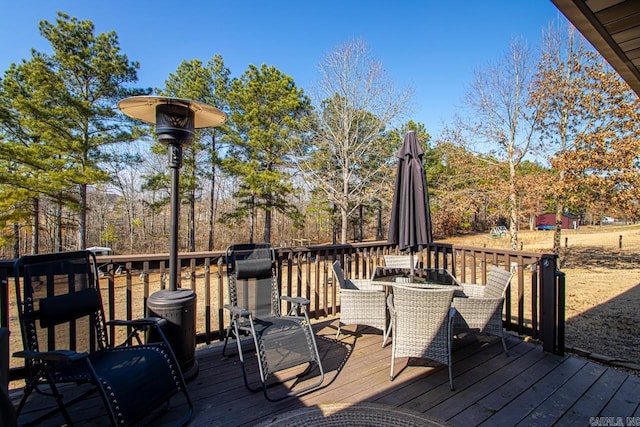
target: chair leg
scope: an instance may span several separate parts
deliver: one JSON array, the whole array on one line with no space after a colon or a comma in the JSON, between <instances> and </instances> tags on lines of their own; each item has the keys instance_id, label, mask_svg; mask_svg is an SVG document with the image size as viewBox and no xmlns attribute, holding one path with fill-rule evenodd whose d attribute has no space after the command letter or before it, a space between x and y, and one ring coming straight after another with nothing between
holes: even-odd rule
<instances>
[{"instance_id":1,"label":"chair leg","mask_svg":"<svg viewBox=\"0 0 640 427\"><path fill-rule=\"evenodd\" d=\"M226 352L229 338L233 332L233 321L231 325L230 324L226 331L224 344L222 354L223 357L226 357ZM238 339L237 335L235 338Z\"/></svg>"},{"instance_id":2,"label":"chair leg","mask_svg":"<svg viewBox=\"0 0 640 427\"><path fill-rule=\"evenodd\" d=\"M505 352L505 354L508 358L509 357L509 353L507 348L506 341L503 334L503 336L501 338L503 347Z\"/></svg>"},{"instance_id":3,"label":"chair leg","mask_svg":"<svg viewBox=\"0 0 640 427\"><path fill-rule=\"evenodd\" d=\"M390 381L392 381L394 380L394 376L395 358L395 340L392 344L392 351L390 369Z\"/></svg>"},{"instance_id":4,"label":"chair leg","mask_svg":"<svg viewBox=\"0 0 640 427\"><path fill-rule=\"evenodd\" d=\"M16 416L17 418L20 414L28 398L33 390L35 389L36 383L32 381L30 381L25 387L23 391L23 395L16 409Z\"/></svg>"},{"instance_id":5,"label":"chair leg","mask_svg":"<svg viewBox=\"0 0 640 427\"><path fill-rule=\"evenodd\" d=\"M391 361L390 376L390 381L393 381L394 379L394 359L393 356Z\"/></svg>"},{"instance_id":6,"label":"chair leg","mask_svg":"<svg viewBox=\"0 0 640 427\"><path fill-rule=\"evenodd\" d=\"M385 331L383 335L383 339L382 346L384 348L387 342L387 341L391 335L392 329L392 323L389 323L389 324Z\"/></svg>"},{"instance_id":7,"label":"chair leg","mask_svg":"<svg viewBox=\"0 0 640 427\"><path fill-rule=\"evenodd\" d=\"M55 384L53 377L49 373L48 375L50 383L50 387L55 397L67 425L72 426L74 422L72 422L69 414L64 403L62 395Z\"/></svg>"},{"instance_id":8,"label":"chair leg","mask_svg":"<svg viewBox=\"0 0 640 427\"><path fill-rule=\"evenodd\" d=\"M246 370L242 348L241 340L239 337L239 328L235 320L232 324L235 335L237 348L245 386L248 390L252 392L257 392L261 389L251 387L249 384L248 378ZM259 352L259 348L255 339L255 332L253 332L255 346L256 352ZM262 370L260 370L261 379L262 377ZM264 380L260 382L264 384Z\"/></svg>"},{"instance_id":9,"label":"chair leg","mask_svg":"<svg viewBox=\"0 0 640 427\"><path fill-rule=\"evenodd\" d=\"M337 329L336 338L335 340L338 341L339 339L339 337L341 329L341 324L340 321Z\"/></svg>"},{"instance_id":10,"label":"chair leg","mask_svg":"<svg viewBox=\"0 0 640 427\"><path fill-rule=\"evenodd\" d=\"M56 385L53 376L48 372L45 373L41 371L36 378L46 378L51 390L51 395L55 398L58 408L62 414L66 424L72 427L73 423L67 409L62 395ZM16 418L19 417L28 398L34 390L38 392L38 380L34 379L25 387L23 396L16 410ZM51 415L51 413L57 412L55 409L39 417L32 421L34 423L38 423Z\"/></svg>"},{"instance_id":11,"label":"chair leg","mask_svg":"<svg viewBox=\"0 0 640 427\"><path fill-rule=\"evenodd\" d=\"M448 338L447 342L448 356L448 370L449 376L450 388L453 392L454 388L453 382L452 365L453 361L452 356L452 350L453 328L455 314L453 315L450 314L448 322ZM457 313L454 307L454 312Z\"/></svg>"}]
</instances>

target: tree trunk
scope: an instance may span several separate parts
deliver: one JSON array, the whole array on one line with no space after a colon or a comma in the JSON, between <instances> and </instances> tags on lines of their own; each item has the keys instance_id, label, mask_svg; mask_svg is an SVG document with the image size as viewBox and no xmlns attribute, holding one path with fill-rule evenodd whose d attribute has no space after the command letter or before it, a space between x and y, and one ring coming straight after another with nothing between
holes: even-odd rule
<instances>
[{"instance_id":1,"label":"tree trunk","mask_svg":"<svg viewBox=\"0 0 640 427\"><path fill-rule=\"evenodd\" d=\"M345 171L343 171L342 182L343 187L342 190L342 199L340 204L341 216L341 244L347 244L348 228L348 220L349 182L349 178L348 171L349 165L348 161L345 165Z\"/></svg>"},{"instance_id":2,"label":"tree trunk","mask_svg":"<svg viewBox=\"0 0 640 427\"><path fill-rule=\"evenodd\" d=\"M188 213L189 217L189 228L188 232L189 238L189 252L195 252L195 195L194 190L191 190L189 197Z\"/></svg>"},{"instance_id":3,"label":"tree trunk","mask_svg":"<svg viewBox=\"0 0 640 427\"><path fill-rule=\"evenodd\" d=\"M14 223L13 226L14 241L13 250L13 257L16 258L20 257L20 226L18 223Z\"/></svg>"},{"instance_id":4,"label":"tree trunk","mask_svg":"<svg viewBox=\"0 0 640 427\"><path fill-rule=\"evenodd\" d=\"M348 229L348 215L347 208L345 207L341 207L341 241L342 245L347 243Z\"/></svg>"},{"instance_id":5,"label":"tree trunk","mask_svg":"<svg viewBox=\"0 0 640 427\"><path fill-rule=\"evenodd\" d=\"M87 185L83 183L80 187L80 210L78 220L78 236L77 249L86 249L86 228L87 208L88 210L87 201Z\"/></svg>"},{"instance_id":6,"label":"tree trunk","mask_svg":"<svg viewBox=\"0 0 640 427\"><path fill-rule=\"evenodd\" d=\"M555 220L556 226L554 231L553 250L554 254L559 255L561 246L561 233L562 227L564 206L558 199L556 206L556 211Z\"/></svg>"},{"instance_id":7,"label":"tree trunk","mask_svg":"<svg viewBox=\"0 0 640 427\"><path fill-rule=\"evenodd\" d=\"M214 179L212 179L211 186L209 201L208 229L208 241L207 245L208 251L213 251L214 245L214 236L215 214L215 198Z\"/></svg>"},{"instance_id":8,"label":"tree trunk","mask_svg":"<svg viewBox=\"0 0 640 427\"><path fill-rule=\"evenodd\" d=\"M130 218L129 231L129 254L133 254L134 249L135 235L133 220L133 218ZM107 247L110 244L106 244Z\"/></svg>"},{"instance_id":9,"label":"tree trunk","mask_svg":"<svg viewBox=\"0 0 640 427\"><path fill-rule=\"evenodd\" d=\"M216 152L216 147L215 134L212 134L212 139L211 148L212 152L211 169L211 183L209 202L208 229L208 243L207 245L208 251L213 251L214 245L214 236L215 214L215 188L216 168L214 160L214 156Z\"/></svg>"},{"instance_id":10,"label":"tree trunk","mask_svg":"<svg viewBox=\"0 0 640 427\"><path fill-rule=\"evenodd\" d=\"M264 236L264 242L266 243L270 243L271 239L272 214L272 210L270 209L265 209L265 215Z\"/></svg>"},{"instance_id":11,"label":"tree trunk","mask_svg":"<svg viewBox=\"0 0 640 427\"><path fill-rule=\"evenodd\" d=\"M36 197L32 197L32 229L31 250L31 254L39 254L39 230L40 226L39 205L39 199Z\"/></svg>"},{"instance_id":12,"label":"tree trunk","mask_svg":"<svg viewBox=\"0 0 640 427\"><path fill-rule=\"evenodd\" d=\"M511 246L512 250L518 250L518 214L517 197L516 182L515 184L516 176L516 172L515 165L511 159L509 163L510 173L509 193L510 213L510 230Z\"/></svg>"},{"instance_id":13,"label":"tree trunk","mask_svg":"<svg viewBox=\"0 0 640 427\"><path fill-rule=\"evenodd\" d=\"M250 215L249 236L249 243L254 243L254 239L255 221L256 223L255 214L255 209L254 198L255 197L251 196L250 201Z\"/></svg>"},{"instance_id":14,"label":"tree trunk","mask_svg":"<svg viewBox=\"0 0 640 427\"><path fill-rule=\"evenodd\" d=\"M54 246L56 252L63 252L62 231L62 206L59 204L56 205L55 226L56 227L55 234L55 242Z\"/></svg>"},{"instance_id":15,"label":"tree trunk","mask_svg":"<svg viewBox=\"0 0 640 427\"><path fill-rule=\"evenodd\" d=\"M381 203L382 202L378 201L377 214L377 240L383 240L384 236L382 224L382 212Z\"/></svg>"},{"instance_id":16,"label":"tree trunk","mask_svg":"<svg viewBox=\"0 0 640 427\"><path fill-rule=\"evenodd\" d=\"M363 240L363 232L364 214L364 210L363 205L359 205L359 214L358 235L358 242L362 242Z\"/></svg>"},{"instance_id":17,"label":"tree trunk","mask_svg":"<svg viewBox=\"0 0 640 427\"><path fill-rule=\"evenodd\" d=\"M135 206L133 201L125 198L125 202L127 207L127 216L128 226L129 248L129 254L133 254L134 242L135 242L134 227L134 216L135 218L134 212ZM105 246L109 246L109 242L104 241Z\"/></svg>"}]
</instances>

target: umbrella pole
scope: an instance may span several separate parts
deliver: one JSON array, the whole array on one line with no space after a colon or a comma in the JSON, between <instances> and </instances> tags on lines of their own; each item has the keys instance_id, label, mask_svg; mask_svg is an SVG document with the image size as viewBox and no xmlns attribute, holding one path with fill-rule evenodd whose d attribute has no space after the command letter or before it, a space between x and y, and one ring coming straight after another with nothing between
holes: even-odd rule
<instances>
[{"instance_id":1,"label":"umbrella pole","mask_svg":"<svg viewBox=\"0 0 640 427\"><path fill-rule=\"evenodd\" d=\"M414 267L414 254L412 250L410 250L410 274L409 279L410 283L413 283L415 274Z\"/></svg>"}]
</instances>

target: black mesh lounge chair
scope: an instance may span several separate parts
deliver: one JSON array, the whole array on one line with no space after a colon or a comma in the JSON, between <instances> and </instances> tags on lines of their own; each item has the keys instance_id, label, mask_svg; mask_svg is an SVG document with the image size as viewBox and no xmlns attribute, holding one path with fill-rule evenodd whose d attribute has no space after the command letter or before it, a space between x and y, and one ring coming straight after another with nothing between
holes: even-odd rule
<instances>
[{"instance_id":1,"label":"black mesh lounge chair","mask_svg":"<svg viewBox=\"0 0 640 427\"><path fill-rule=\"evenodd\" d=\"M130 321L105 321L98 283L95 255L88 251L58 253L26 256L17 259L14 269L18 311L22 332L24 350L13 354L26 360L26 383L23 396L16 411L19 416L33 391L54 397L66 423L73 425L66 406L86 397L87 393L65 399L60 391L64 383L90 384L89 393L98 392L102 399L112 425L123 426L153 418L169 407L169 399L181 392L187 402L185 414L179 425L184 425L190 420L193 408L180 368L161 328L166 320L157 318L148 318ZM108 335L107 326L112 331L120 331L121 344L115 345L114 337ZM151 332L155 342L143 344L145 332Z\"/></svg>"},{"instance_id":2,"label":"black mesh lounge chair","mask_svg":"<svg viewBox=\"0 0 640 427\"><path fill-rule=\"evenodd\" d=\"M15 409L8 395L8 389L7 391L9 364L8 360L9 354L9 329L1 327L0 330L0 426L7 427L13 427L17 425Z\"/></svg>"},{"instance_id":3,"label":"black mesh lounge chair","mask_svg":"<svg viewBox=\"0 0 640 427\"><path fill-rule=\"evenodd\" d=\"M280 296L274 262L275 258L274 250L267 244L236 244L228 247L226 253L226 263L229 291L229 303L224 307L231 312L231 324L227 332L223 354L225 354L228 337L235 336L245 384L250 391L263 391L266 398L271 401L276 401L317 388L323 383L324 375L316 344L315 336L310 323L307 311L309 299ZM260 376L261 387L252 387L249 382L245 365L242 344L242 336L251 336L256 353ZM284 383L294 379L293 385L288 385L287 393L278 393L272 397L267 390L273 385ZM298 373L286 379L272 380L271 375L291 368ZM313 369L315 365L319 368L318 380L314 382L309 379L304 384L300 383ZM291 304L291 308L286 316L281 315L281 300Z\"/></svg>"}]
</instances>

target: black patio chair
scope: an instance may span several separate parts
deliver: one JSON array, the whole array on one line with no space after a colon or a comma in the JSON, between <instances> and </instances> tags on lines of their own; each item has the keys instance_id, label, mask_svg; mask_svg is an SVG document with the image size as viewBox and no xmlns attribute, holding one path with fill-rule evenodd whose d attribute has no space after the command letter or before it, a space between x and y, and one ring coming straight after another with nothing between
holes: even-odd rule
<instances>
[{"instance_id":1,"label":"black patio chair","mask_svg":"<svg viewBox=\"0 0 640 427\"><path fill-rule=\"evenodd\" d=\"M187 410L179 425L184 425L191 419L193 408L179 364L162 330L166 320L158 318L147 318L129 321L106 321L99 288L95 255L90 250L39 255L23 256L16 261L14 269L18 312L21 326L24 350L14 353L15 357L24 357L26 368L26 383L23 396L16 411L19 416L33 391L55 398L58 409L69 426L73 423L66 407L88 397L89 393L97 391L101 397L112 426L128 425L154 418L169 408L171 398L180 392L185 396ZM93 385L87 393L74 393L73 389L63 389L76 396L64 398L61 386L68 383ZM107 328L120 332L117 346L115 337L109 336ZM154 339L152 343L143 343L145 335Z\"/></svg>"},{"instance_id":2,"label":"black patio chair","mask_svg":"<svg viewBox=\"0 0 640 427\"><path fill-rule=\"evenodd\" d=\"M276 401L308 391L320 386L325 378L313 331L310 322L307 311L309 300L303 298L280 296L275 266L275 252L269 244L236 244L228 247L226 253L226 263L229 291L229 303L224 307L231 312L231 324L227 332L223 353L226 354L227 341L232 335L236 339L245 385L249 390L256 392L262 389L266 398L271 401ZM257 356L261 387L253 387L249 384L242 346L242 336L251 336ZM268 389L274 385L285 383L294 380L286 392L274 397L268 393ZM319 380L296 388L313 369L315 365L319 370ZM271 374L295 368L296 374L285 379L271 380ZM292 304L287 315L281 315L281 300ZM301 372L296 368L307 365Z\"/></svg>"},{"instance_id":3,"label":"black patio chair","mask_svg":"<svg viewBox=\"0 0 640 427\"><path fill-rule=\"evenodd\" d=\"M9 357L9 329L0 326L0 426L7 427L13 427L17 426L15 409L8 395L7 385L8 387Z\"/></svg>"}]
</instances>

